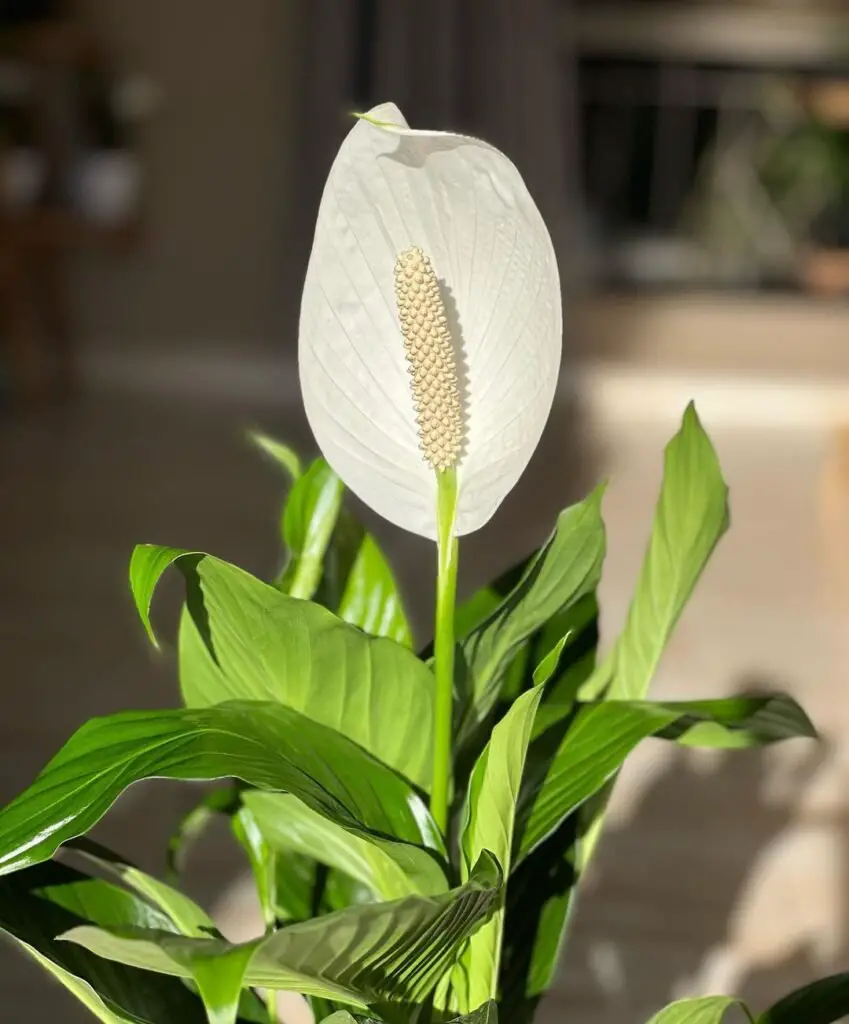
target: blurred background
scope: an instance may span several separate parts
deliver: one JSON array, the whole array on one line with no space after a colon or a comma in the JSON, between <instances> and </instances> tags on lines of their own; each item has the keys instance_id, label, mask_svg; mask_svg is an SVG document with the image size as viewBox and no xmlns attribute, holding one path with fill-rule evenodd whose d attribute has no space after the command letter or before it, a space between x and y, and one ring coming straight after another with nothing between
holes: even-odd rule
<instances>
[{"instance_id":1,"label":"blurred background","mask_svg":"<svg viewBox=\"0 0 849 1024\"><path fill-rule=\"evenodd\" d=\"M126 565L133 543L146 541L206 549L268 576L279 562L275 523L283 482L245 443L245 429L257 425L310 453L314 450L301 410L295 364L298 299L323 180L353 111L392 98L415 125L480 133L518 164L556 239L564 281L566 334L562 385L547 433L525 477L486 530L464 542L461 587L465 593L540 543L558 510L607 475L610 546L603 591L605 636L621 624L648 534L665 443L692 397L715 440L731 487L733 523L667 651L654 691L657 696L716 696L753 684L787 687L826 735L826 743L712 758L649 743L629 764L618 790L610 830L581 902L563 976L541 1019L639 1024L674 995L733 990L761 1008L793 986L849 965L849 702L844 698L849 629L849 4L808 0L586 0L246 0L0 0L0 746L0 800L15 796L80 722L93 714L176 703L174 661L151 656L127 596ZM98 837L161 872L165 839L194 794L162 783L130 790L99 829ZM12 949L0 948L0 1021L83 1020L82 1012ZM238 895L239 859L222 838L192 866L193 886L233 932L250 926L250 908ZM427 637L433 556L426 544L369 520L397 564L422 641Z\"/></svg>"}]
</instances>

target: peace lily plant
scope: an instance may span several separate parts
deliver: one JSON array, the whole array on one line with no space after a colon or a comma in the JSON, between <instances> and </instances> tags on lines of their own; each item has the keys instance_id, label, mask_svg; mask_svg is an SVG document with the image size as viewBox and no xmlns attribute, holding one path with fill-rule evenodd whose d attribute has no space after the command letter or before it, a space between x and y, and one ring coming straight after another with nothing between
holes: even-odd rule
<instances>
[{"instance_id":1,"label":"peace lily plant","mask_svg":"<svg viewBox=\"0 0 849 1024\"><path fill-rule=\"evenodd\" d=\"M557 265L548 232L517 170L501 152L472 138L409 129L397 108L385 104L358 119L330 169L304 288L300 337L300 373L306 412L324 457L304 466L293 451L264 436L254 438L291 480L280 523L287 563L269 582L202 552L143 544L132 555L129 580L141 620L155 644L149 609L157 582L170 566L182 573L186 595L177 639L181 709L120 713L86 723L26 790L0 813L0 928L102 1021L141 1024L229 1024L275 1020L275 992L301 993L317 1020L487 1024L530 1022L563 953L572 906L598 839L611 786L626 756L645 738L715 748L741 748L815 733L800 707L781 693L677 703L647 699L652 676L679 615L727 522L726 490L715 453L691 406L666 451L664 476L648 548L624 630L598 658L598 589L605 549L601 488L560 515L548 540L522 563L459 605L455 602L459 537L484 526L522 473L539 439L554 397L560 360L561 314ZM216 783L173 834L165 882L85 837L129 784L151 778ZM249 942L231 943L180 887L185 852L214 817L225 817L253 872L266 931ZM418 653L393 574L376 541L344 506L345 485L390 522L436 541L437 597L433 641ZM838 975L798 992L752 1020L765 1024L826 1024L849 1012L849 978ZM718 997L679 1002L658 1013L653 1024L718 1024L737 1003Z\"/></svg>"}]
</instances>

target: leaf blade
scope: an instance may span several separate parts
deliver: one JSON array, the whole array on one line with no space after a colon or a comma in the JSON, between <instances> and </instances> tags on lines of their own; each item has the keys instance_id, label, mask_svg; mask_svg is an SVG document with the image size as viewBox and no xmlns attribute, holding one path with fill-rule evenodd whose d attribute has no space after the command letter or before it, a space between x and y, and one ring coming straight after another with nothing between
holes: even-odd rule
<instances>
[{"instance_id":1,"label":"leaf blade","mask_svg":"<svg viewBox=\"0 0 849 1024\"><path fill-rule=\"evenodd\" d=\"M401 778L343 736L282 705L270 703L234 702L212 708L120 714L90 722L79 730L25 792L0 812L0 874L6 874L50 857L61 844L89 830L120 794L130 783L151 777L201 781L235 777L260 788L292 792L314 809L329 816L353 832L372 835L377 843L441 846L441 839L422 801Z\"/></svg>"},{"instance_id":2,"label":"leaf blade","mask_svg":"<svg viewBox=\"0 0 849 1024\"><path fill-rule=\"evenodd\" d=\"M187 581L187 607L181 623L180 648L181 689L187 707L202 707L235 699L276 700L346 735L427 792L430 782L434 683L431 671L410 651L386 637L370 637L318 605L290 597L232 565L209 556L143 546L141 556L161 572L175 562ZM144 577L147 586L142 597L152 594L152 570Z\"/></svg>"},{"instance_id":3,"label":"leaf blade","mask_svg":"<svg viewBox=\"0 0 849 1024\"><path fill-rule=\"evenodd\" d=\"M238 948L219 940L192 939L142 930L116 932L90 927L76 929L62 937L108 959L186 978L191 957L201 956L210 962L239 948L251 950L244 983L260 988L291 990L361 1006L387 998L412 1003L424 997L448 967L456 951L490 911L502 883L501 875L492 858L482 858L467 882L455 890L433 897L410 896L398 901L366 904L292 926Z\"/></svg>"},{"instance_id":4,"label":"leaf blade","mask_svg":"<svg viewBox=\"0 0 849 1024\"><path fill-rule=\"evenodd\" d=\"M618 699L639 699L645 697L664 648L693 589L716 545L729 526L728 493L715 450L691 402L684 415L681 428L667 446L664 459L664 476L649 543L624 629L582 693L582 699L593 699L609 689L609 696Z\"/></svg>"},{"instance_id":5,"label":"leaf blade","mask_svg":"<svg viewBox=\"0 0 849 1024\"><path fill-rule=\"evenodd\" d=\"M525 641L555 615L569 608L595 589L599 580L605 549L604 525L600 515L604 486L598 488L584 501L565 510L559 517L555 531L528 566L516 586L493 613L461 642L462 657L471 683L471 698L460 727L459 744L463 742L487 716L495 702L506 671Z\"/></svg>"},{"instance_id":6,"label":"leaf blade","mask_svg":"<svg viewBox=\"0 0 849 1024\"><path fill-rule=\"evenodd\" d=\"M468 790L462 839L463 866L466 873L485 851L493 853L506 879L510 874L515 814L526 755L532 732L534 718L543 692L537 688L520 696L493 730L490 740L473 771ZM504 919L503 898L489 921L470 939L463 956L468 1004L459 1007L465 1011L494 999L497 994Z\"/></svg>"}]
</instances>

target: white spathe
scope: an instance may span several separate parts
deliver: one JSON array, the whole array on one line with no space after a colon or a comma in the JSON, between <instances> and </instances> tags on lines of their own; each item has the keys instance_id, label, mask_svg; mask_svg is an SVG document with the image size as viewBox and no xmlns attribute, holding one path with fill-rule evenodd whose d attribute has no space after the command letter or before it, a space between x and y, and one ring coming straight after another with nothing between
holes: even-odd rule
<instances>
[{"instance_id":1,"label":"white spathe","mask_svg":"<svg viewBox=\"0 0 849 1024\"><path fill-rule=\"evenodd\" d=\"M394 288L394 267L399 253L418 245L430 258L441 286L458 360L464 420L464 444L458 464L457 536L483 527L518 480L537 445L552 405L558 379L562 342L561 292L555 255L549 233L517 169L502 153L482 141L450 133L411 130L396 105L382 104L357 121L339 149L323 193L302 298L299 340L300 380L308 419L324 457L358 498L394 524L435 540L437 475L421 454Z\"/></svg>"}]
</instances>

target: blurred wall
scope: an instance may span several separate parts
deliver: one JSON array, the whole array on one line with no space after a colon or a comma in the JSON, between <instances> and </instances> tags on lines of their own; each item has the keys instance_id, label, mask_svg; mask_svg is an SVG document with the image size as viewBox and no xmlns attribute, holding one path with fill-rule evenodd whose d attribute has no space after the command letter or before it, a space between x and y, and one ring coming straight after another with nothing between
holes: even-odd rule
<instances>
[{"instance_id":1,"label":"blurred wall","mask_svg":"<svg viewBox=\"0 0 849 1024\"><path fill-rule=\"evenodd\" d=\"M75 261L75 301L83 342L89 351L107 349L114 355L147 351L174 353L190 358L238 348L266 352L295 341L287 325L286 290L293 291L288 277L300 271L284 265L295 94L294 86L300 0L178 0L81 0L80 10L114 52L119 68L147 73L162 91L162 103L142 130L141 155L147 186L143 235L136 249L126 254L103 252L81 254Z\"/></svg>"}]
</instances>

